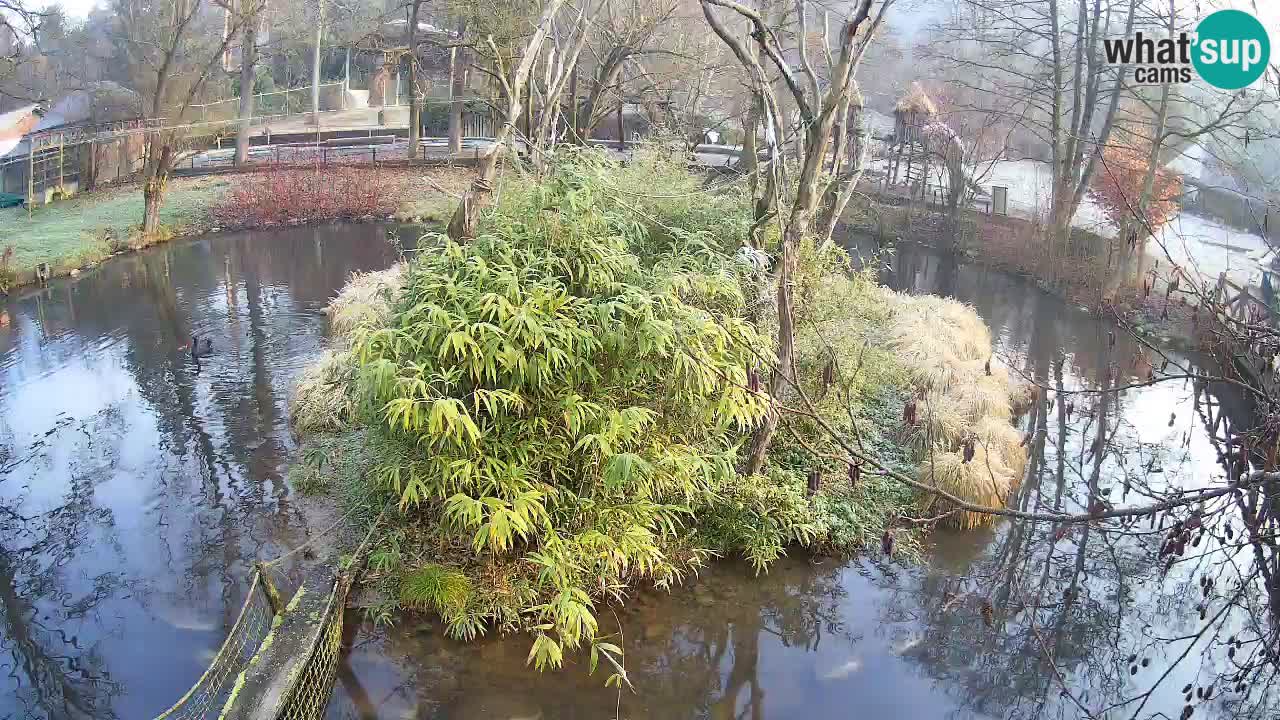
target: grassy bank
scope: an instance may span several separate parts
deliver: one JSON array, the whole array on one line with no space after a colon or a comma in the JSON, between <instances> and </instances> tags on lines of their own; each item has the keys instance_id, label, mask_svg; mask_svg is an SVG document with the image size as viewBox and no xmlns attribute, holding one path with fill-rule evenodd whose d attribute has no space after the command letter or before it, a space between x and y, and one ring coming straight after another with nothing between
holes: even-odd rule
<instances>
[{"instance_id":1,"label":"grassy bank","mask_svg":"<svg viewBox=\"0 0 1280 720\"><path fill-rule=\"evenodd\" d=\"M24 208L0 209L0 252L12 251L8 265L8 278L0 278L0 285L14 286L33 282L36 264L48 262L54 275L65 275L72 270L97 263L113 254L146 244L136 231L143 214L143 197L138 187L127 186L73 196L67 199L35 208L30 215ZM202 221L205 210L215 204L231 184L226 178L175 180L161 213L162 222L169 230L155 239L164 239L185 232Z\"/></svg>"},{"instance_id":2,"label":"grassy bank","mask_svg":"<svg viewBox=\"0 0 1280 720\"><path fill-rule=\"evenodd\" d=\"M990 334L971 309L947 299L906 297L876 285L870 274L851 274L844 251L807 242L797 249L795 370L798 384L780 400L805 412L786 415L762 474L739 474L743 449L769 407L761 388L777 331L768 272L737 245L750 226L750 198L734 194L708 195L672 154L650 149L621 168L588 151L572 156L540 182L506 183L474 242L459 246L439 237L426 237L411 262L391 271L356 277L330 307L333 346L300 379L290 413L306 444L292 482L372 513L394 507L387 530L370 558L376 617L392 621L401 610L434 612L462 639L493 630L531 634L530 662L540 668L560 666L565 653L585 649L594 660L614 658L618 649L595 632L599 604L623 602L637 585L673 589L714 556L743 555L761 572L790 548L839 555L883 547L912 558L923 541L915 519L923 509L960 528L979 520L921 500L909 486L873 468L852 465L841 447L853 442L899 473L928 477L968 498L1000 500L1018 482L1024 457L1011 418L1017 388L991 363Z\"/></svg>"},{"instance_id":3,"label":"grassy bank","mask_svg":"<svg viewBox=\"0 0 1280 720\"><path fill-rule=\"evenodd\" d=\"M98 263L117 253L135 250L178 237L189 237L216 229L249 229L345 220L393 218L404 222L443 223L455 200L447 192L460 193L470 178L470 171L444 168L354 168L273 171L197 178L179 178L172 180L161 211L162 232L144 238L138 230L143 211L142 192L136 184L79 195L34 209L30 216L24 208L0 209L0 293L33 282L36 265L47 261L53 276L62 276Z\"/></svg>"}]
</instances>

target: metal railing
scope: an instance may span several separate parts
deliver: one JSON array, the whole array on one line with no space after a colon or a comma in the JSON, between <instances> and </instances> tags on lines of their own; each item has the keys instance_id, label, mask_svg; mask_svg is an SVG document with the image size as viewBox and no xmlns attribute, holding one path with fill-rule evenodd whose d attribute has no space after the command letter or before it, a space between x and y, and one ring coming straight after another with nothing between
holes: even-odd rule
<instances>
[{"instance_id":1,"label":"metal railing","mask_svg":"<svg viewBox=\"0 0 1280 720\"><path fill-rule=\"evenodd\" d=\"M254 94L255 121L259 116L274 117L284 117L311 112L310 100L313 87L309 85L302 87ZM240 97L234 97L207 103L189 105L191 112L198 116L200 122L230 118L238 116ZM321 93L327 88L342 88L339 111L347 109L345 87L343 81L320 84Z\"/></svg>"}]
</instances>

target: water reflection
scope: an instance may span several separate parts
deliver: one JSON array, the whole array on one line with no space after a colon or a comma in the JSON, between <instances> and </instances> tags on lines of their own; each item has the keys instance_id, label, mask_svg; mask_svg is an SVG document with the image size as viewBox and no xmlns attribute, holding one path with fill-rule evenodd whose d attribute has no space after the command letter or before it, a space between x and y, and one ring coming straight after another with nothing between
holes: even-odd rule
<instances>
[{"instance_id":1,"label":"water reflection","mask_svg":"<svg viewBox=\"0 0 1280 720\"><path fill-rule=\"evenodd\" d=\"M579 667L542 677L525 668L526 639L492 639L464 647L442 638L438 625L409 623L383 632L364 625L357 631L330 718L752 718L993 718L1180 717L1187 702L1182 687L1212 688L1195 717L1274 717L1274 693L1258 692L1247 702L1224 687L1232 671L1222 639L1245 621L1224 613L1221 623L1201 623L1198 603L1230 604L1197 585L1202 567L1186 562L1167 574L1155 555L1164 534L1145 519L1117 530L1088 525L1070 528L1007 522L969 534L936 533L928 567L902 568L870 556L845 564L790 558L759 579L738 563L719 563L675 597L648 595L618 614L636 693L617 693ZM1233 427L1249 427L1249 405L1229 388L1173 382L1137 387L1165 359L1136 340L1014 277L973 268L910 246L899 249L884 269L884 280L898 289L949 294L974 305L992 328L1000 360L1044 388L1019 426L1031 439L1029 473L1010 503L1026 511L1071 510L1145 503L1154 494L1224 476L1221 445L1206 429L1208 403ZM1173 356L1172 361L1195 364L1196 357Z\"/></svg>"},{"instance_id":2,"label":"water reflection","mask_svg":"<svg viewBox=\"0 0 1280 720\"><path fill-rule=\"evenodd\" d=\"M321 347L322 307L352 270L382 267L391 259L380 229L365 226L223 237L128 257L84 278L0 306L0 661L4 666L0 718L146 718L164 708L200 674L239 604L250 559L302 541L313 510L289 493L282 479L291 448L285 396L292 377ZM1129 717L1180 716L1185 684L1216 689L1195 716L1275 717L1265 690L1246 699L1225 689L1231 666L1223 639L1250 623L1224 596L1204 592L1196 581L1220 556L1178 566L1166 579L1156 557L1161 531L1143 521L1121 531L1008 523L967 535L937 534L928 567L905 569L872 556L847 564L791 558L760 579L739 563L719 563L677 596L649 594L604 621L621 626L635 694L607 689L579 667L541 677L526 670L524 638L458 646L429 624L406 624L384 633L354 622L332 718L788 718L792 717L1019 718ZM1249 427L1248 405L1231 388L1176 382L1129 389L1164 361L1141 344L1018 280L904 246L886 267L886 280L900 289L948 293L975 305L992 327L1001 360L1045 388L1020 424L1032 437L1030 473L1011 501L1026 511L1142 502L1150 495L1222 475L1225 447L1205 426ZM213 354L196 365L183 347L193 333L213 339ZM1208 594L1223 620L1206 633L1197 608ZM1070 393L1123 387L1115 393Z\"/></svg>"},{"instance_id":3,"label":"water reflection","mask_svg":"<svg viewBox=\"0 0 1280 720\"><path fill-rule=\"evenodd\" d=\"M382 268L392 259L382 229L370 225L262 234L232 234L121 258L74 282L64 282L0 305L0 661L3 665L0 718L134 718L154 716L183 693L218 647L244 592L248 561L302 540L309 511L293 499L283 480L292 445L287 426L287 392L293 375L318 352L323 337L322 307L353 270ZM185 347L192 333L213 339L213 354L195 364Z\"/></svg>"}]
</instances>

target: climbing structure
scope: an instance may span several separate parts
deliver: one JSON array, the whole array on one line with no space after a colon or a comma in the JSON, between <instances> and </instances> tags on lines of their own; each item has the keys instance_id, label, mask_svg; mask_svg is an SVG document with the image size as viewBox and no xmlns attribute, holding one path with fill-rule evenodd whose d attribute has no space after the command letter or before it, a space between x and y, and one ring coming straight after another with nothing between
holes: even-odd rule
<instances>
[{"instance_id":1,"label":"climbing structure","mask_svg":"<svg viewBox=\"0 0 1280 720\"><path fill-rule=\"evenodd\" d=\"M937 107L918 82L913 82L908 91L896 104L894 111L895 126L888 155L885 179L887 185L905 185L913 189L925 187L929 165L924 128L936 121Z\"/></svg>"}]
</instances>

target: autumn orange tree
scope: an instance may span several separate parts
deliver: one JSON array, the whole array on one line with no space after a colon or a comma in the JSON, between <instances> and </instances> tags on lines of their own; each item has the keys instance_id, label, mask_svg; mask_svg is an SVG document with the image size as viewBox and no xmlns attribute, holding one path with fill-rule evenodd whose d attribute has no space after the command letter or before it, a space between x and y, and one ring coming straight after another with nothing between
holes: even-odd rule
<instances>
[{"instance_id":1,"label":"autumn orange tree","mask_svg":"<svg viewBox=\"0 0 1280 720\"><path fill-rule=\"evenodd\" d=\"M1111 269L1104 285L1104 297L1109 301L1114 300L1119 289L1141 274L1147 242L1153 233L1178 212L1182 186L1182 177L1165 165L1159 164L1157 152L1139 147L1132 141L1107 146L1102 153L1102 169L1092 177L1091 194L1117 228L1116 238L1108 265Z\"/></svg>"},{"instance_id":2,"label":"autumn orange tree","mask_svg":"<svg viewBox=\"0 0 1280 720\"><path fill-rule=\"evenodd\" d=\"M1136 236L1149 235L1177 213L1182 189L1181 177L1165 165L1154 168L1152 186L1148 196L1144 197L1144 182L1150 169L1148 165L1149 158L1143 150L1126 143L1109 145L1103 152L1104 169L1094 176L1091 188L1093 196L1108 216L1124 232L1118 237L1132 243Z\"/></svg>"}]
</instances>

